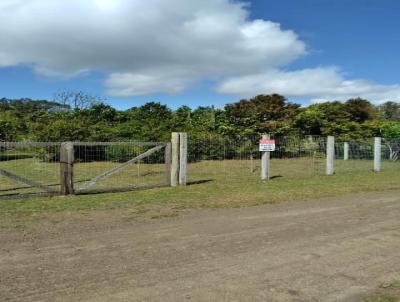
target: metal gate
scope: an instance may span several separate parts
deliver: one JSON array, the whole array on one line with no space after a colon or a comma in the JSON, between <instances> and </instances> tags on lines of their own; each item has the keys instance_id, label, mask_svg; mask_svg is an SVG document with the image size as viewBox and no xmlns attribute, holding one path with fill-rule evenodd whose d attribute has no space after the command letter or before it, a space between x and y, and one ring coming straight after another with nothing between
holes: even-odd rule
<instances>
[{"instance_id":1,"label":"metal gate","mask_svg":"<svg viewBox=\"0 0 400 302\"><path fill-rule=\"evenodd\" d=\"M53 143L45 142L0 142L0 197L16 196L38 194L84 194L98 192L111 192L170 185L171 170L171 142L69 142L63 143L57 142Z\"/></svg>"},{"instance_id":2,"label":"metal gate","mask_svg":"<svg viewBox=\"0 0 400 302\"><path fill-rule=\"evenodd\" d=\"M60 190L59 171L59 165L60 143L30 142L0 142L0 197L7 196L41 194L59 194Z\"/></svg>"},{"instance_id":3,"label":"metal gate","mask_svg":"<svg viewBox=\"0 0 400 302\"><path fill-rule=\"evenodd\" d=\"M73 169L64 168L64 170L72 170L71 182L67 176L66 178L68 182L65 186L74 186L71 190L76 194L82 194L102 192L106 192L125 191L140 188L144 188L170 185L170 179L171 145L169 142L97 142L90 143L78 142L73 144Z\"/></svg>"}]
</instances>

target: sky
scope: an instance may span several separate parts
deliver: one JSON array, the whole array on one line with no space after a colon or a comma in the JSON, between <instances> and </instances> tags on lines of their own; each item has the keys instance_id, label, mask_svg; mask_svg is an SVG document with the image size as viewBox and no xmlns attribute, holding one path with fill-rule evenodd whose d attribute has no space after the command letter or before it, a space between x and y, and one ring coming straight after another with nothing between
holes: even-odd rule
<instances>
[{"instance_id":1,"label":"sky","mask_svg":"<svg viewBox=\"0 0 400 302\"><path fill-rule=\"evenodd\" d=\"M240 1L218 0L57 0L0 0L0 97L15 98L52 99L56 92L66 90L81 90L104 99L116 108L124 109L140 105L148 101L158 101L174 108L184 105L221 107L225 104L260 94L280 93L290 100L304 105L327 100L345 100L356 97L366 98L376 104L389 100L400 102L399 18L400 0L266 0Z\"/></svg>"}]
</instances>

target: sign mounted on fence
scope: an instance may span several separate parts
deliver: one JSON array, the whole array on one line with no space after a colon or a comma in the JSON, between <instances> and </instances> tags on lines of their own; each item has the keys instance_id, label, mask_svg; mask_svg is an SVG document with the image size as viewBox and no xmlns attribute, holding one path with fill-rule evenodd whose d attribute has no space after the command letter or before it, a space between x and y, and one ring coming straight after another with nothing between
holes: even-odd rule
<instances>
[{"instance_id":1,"label":"sign mounted on fence","mask_svg":"<svg viewBox=\"0 0 400 302\"><path fill-rule=\"evenodd\" d=\"M261 139L259 142L259 151L264 152L270 152L275 151L275 140L271 139Z\"/></svg>"}]
</instances>

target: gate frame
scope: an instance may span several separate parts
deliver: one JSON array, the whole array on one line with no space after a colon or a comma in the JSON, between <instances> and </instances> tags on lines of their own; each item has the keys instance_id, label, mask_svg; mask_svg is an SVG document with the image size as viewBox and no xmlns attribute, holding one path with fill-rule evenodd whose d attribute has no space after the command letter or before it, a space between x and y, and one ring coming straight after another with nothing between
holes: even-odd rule
<instances>
[{"instance_id":1,"label":"gate frame","mask_svg":"<svg viewBox=\"0 0 400 302\"><path fill-rule=\"evenodd\" d=\"M144 159L156 152L165 148L164 154L166 185L168 186L187 185L187 133L175 132L171 134L171 141L167 142L140 142L136 141L120 142L0 142L0 147L8 148L13 147L59 147L60 181L60 191L51 187L2 169L0 169L0 175L7 177L31 187L40 189L46 193L57 195L70 195L91 193L91 191L86 191L89 187L102 180L118 172L136 162ZM74 188L74 150L75 146L145 146L154 147L146 151L114 168L96 176L87 181L77 189ZM111 192L114 190L103 190L107 192Z\"/></svg>"},{"instance_id":2,"label":"gate frame","mask_svg":"<svg viewBox=\"0 0 400 302\"><path fill-rule=\"evenodd\" d=\"M51 187L29 179L3 169L0 169L0 175L7 177L13 180L27 185L30 187L39 189L46 192L43 193L53 194L56 195L60 193L59 191ZM60 147L62 143L56 142L0 142L0 147L7 148L14 147L12 148L21 147Z\"/></svg>"},{"instance_id":3,"label":"gate frame","mask_svg":"<svg viewBox=\"0 0 400 302\"><path fill-rule=\"evenodd\" d=\"M62 192L63 195L68 195L75 194L73 195L83 194L105 192L127 191L133 189L131 188L106 189L86 190L99 181L119 172L126 167L136 162L144 159L156 152L165 148L164 156L166 180L166 185L170 186L170 151L169 151L171 143L167 142L143 142L131 141L129 142L75 142L65 143L65 146L72 145L72 150L68 148L67 152L74 152L74 147L77 146L149 146L154 148L152 148L125 162L118 166L100 174L92 178L76 189L73 188L73 162L61 163L68 167L61 168L61 173L64 177L60 179L66 181L66 183L62 184L62 187L71 189ZM73 154L69 154L66 158L73 158ZM65 176L65 172L67 172L68 176Z\"/></svg>"}]
</instances>

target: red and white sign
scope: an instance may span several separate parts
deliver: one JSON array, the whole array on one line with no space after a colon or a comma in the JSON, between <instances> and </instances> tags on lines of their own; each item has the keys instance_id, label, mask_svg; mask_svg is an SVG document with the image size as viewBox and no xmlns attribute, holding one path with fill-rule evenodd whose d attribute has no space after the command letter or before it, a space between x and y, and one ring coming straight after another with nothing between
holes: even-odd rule
<instances>
[{"instance_id":1,"label":"red and white sign","mask_svg":"<svg viewBox=\"0 0 400 302\"><path fill-rule=\"evenodd\" d=\"M275 140L271 139L261 139L259 142L259 151L264 152L270 152L275 151Z\"/></svg>"}]
</instances>

